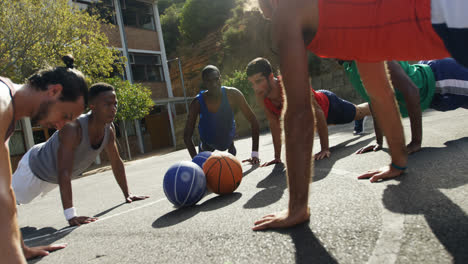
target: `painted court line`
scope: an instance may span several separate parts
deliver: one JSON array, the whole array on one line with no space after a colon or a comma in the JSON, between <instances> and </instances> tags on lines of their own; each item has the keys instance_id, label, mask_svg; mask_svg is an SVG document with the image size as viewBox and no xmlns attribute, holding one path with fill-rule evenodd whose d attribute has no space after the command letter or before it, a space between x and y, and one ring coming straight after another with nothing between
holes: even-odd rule
<instances>
[{"instance_id":1,"label":"painted court line","mask_svg":"<svg viewBox=\"0 0 468 264\"><path fill-rule=\"evenodd\" d=\"M161 199L142 205L116 214L101 218L94 222L80 226L83 227L94 224L95 223L101 222L108 219L134 211L143 208L147 207L160 202L164 200L168 200L165 198L161 198ZM70 232L79 227L77 226L72 226L57 231L53 233L43 235L26 239L23 240L26 242L44 238L55 235L67 232Z\"/></svg>"},{"instance_id":2,"label":"painted court line","mask_svg":"<svg viewBox=\"0 0 468 264\"><path fill-rule=\"evenodd\" d=\"M395 264L401 247L402 239L404 235L404 215L392 212L386 209L381 201L378 204L382 213L382 228L372 253L367 263L372 264ZM382 184L373 184L370 188L375 193L376 197L383 197L383 192L387 186ZM358 174L344 170L331 168L330 172L341 176L351 176L357 178ZM328 172L330 170L326 169L316 168L316 170ZM400 207L400 204L394 204L395 207ZM401 209L396 211L402 211Z\"/></svg>"}]
</instances>

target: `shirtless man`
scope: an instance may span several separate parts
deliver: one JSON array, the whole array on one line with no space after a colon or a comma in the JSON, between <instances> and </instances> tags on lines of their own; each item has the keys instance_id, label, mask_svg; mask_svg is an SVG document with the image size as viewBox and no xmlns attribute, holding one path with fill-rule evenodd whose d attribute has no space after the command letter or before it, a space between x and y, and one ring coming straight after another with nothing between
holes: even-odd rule
<instances>
[{"instance_id":1,"label":"shirtless man","mask_svg":"<svg viewBox=\"0 0 468 264\"><path fill-rule=\"evenodd\" d=\"M71 227L96 221L96 217L79 216L73 206L71 180L77 177L89 167L100 153L105 150L110 160L114 176L123 193L124 201L128 203L148 198L148 196L136 196L130 194L128 186L123 162L119 154L116 143L115 129L112 124L117 111L117 100L114 87L104 83L98 83L91 86L89 92L89 103L90 113L81 115L76 121L68 123L60 130L55 132L48 141L34 146L25 154L19 163L18 168L13 175L12 184L18 203L27 204L42 193L46 193L59 186L65 217Z\"/></svg>"},{"instance_id":2,"label":"shirtless man","mask_svg":"<svg viewBox=\"0 0 468 264\"><path fill-rule=\"evenodd\" d=\"M281 162L281 132L280 117L284 102L282 85L280 76L274 76L270 62L264 58L257 58L248 63L246 70L248 79L254 89L258 103L262 105L269 123L272 135L275 152L275 159L262 165L265 166ZM316 120L316 125L319 135L321 147L321 151L313 156L317 160L330 157L328 134L328 125L344 124L349 123L355 120L360 120L371 114L368 103L359 105L355 105L345 100L340 98L330 91L324 90L315 91L311 89L313 95L315 100L311 100L314 108Z\"/></svg>"},{"instance_id":3,"label":"shirtless man","mask_svg":"<svg viewBox=\"0 0 468 264\"><path fill-rule=\"evenodd\" d=\"M0 133L5 141L0 148L0 223L0 235L2 239L0 243L0 254L3 263L26 263L25 259L48 255L50 251L65 248L65 244L29 248L23 244L17 223L16 201L11 184L11 169L8 140L14 130L16 122L24 117L31 117L32 121L46 127L60 129L68 122L74 120L83 112L87 99L87 86L83 74L73 68L73 59L67 56L63 58L68 67L60 67L39 71L31 76L24 85L16 85L6 78L0 78Z\"/></svg>"},{"instance_id":4,"label":"shirtless man","mask_svg":"<svg viewBox=\"0 0 468 264\"><path fill-rule=\"evenodd\" d=\"M309 183L311 175L314 115L311 107L307 65L307 49L322 57L339 58L345 60L356 60L362 80L370 96L379 125L387 139L392 160L391 164L380 169L360 176L378 180L390 178L403 174L407 165L407 155L402 126L384 61L393 59L400 60L439 59L452 55L461 65L468 66L468 49L466 51L468 19L465 15L468 8L468 2L461 0L448 1L434 0L409 1L404 0L378 1L351 0L345 1L304 0L259 0L260 7L265 17L272 19L272 29L274 41L279 51L281 69L286 93L287 105L284 116L285 138L289 193L290 197L288 209L282 212L268 215L255 223L254 230L269 228L292 226L309 220L308 198ZM379 122L385 117L386 122Z\"/></svg>"},{"instance_id":5,"label":"shirtless man","mask_svg":"<svg viewBox=\"0 0 468 264\"><path fill-rule=\"evenodd\" d=\"M197 119L200 115L199 127L200 141L199 152L205 151L226 150L233 155L236 155L236 149L234 145L235 127L234 113L239 109L250 123L252 131L252 149L251 158L242 161L254 164L258 164L260 160L258 151L259 145L259 125L255 116L242 93L237 88L221 86L221 76L219 70L215 66L209 65L202 70L202 75L203 85L207 90L201 91L191 103L187 120L184 132L184 141L191 157L195 157L197 154L192 138L193 133Z\"/></svg>"}]
</instances>

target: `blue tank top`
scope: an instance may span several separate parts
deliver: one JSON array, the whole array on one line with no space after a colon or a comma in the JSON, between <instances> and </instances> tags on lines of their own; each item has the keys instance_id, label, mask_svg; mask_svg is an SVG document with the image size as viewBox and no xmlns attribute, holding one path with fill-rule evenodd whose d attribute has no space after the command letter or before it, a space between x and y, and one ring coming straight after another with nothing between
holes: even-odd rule
<instances>
[{"instance_id":1,"label":"blue tank top","mask_svg":"<svg viewBox=\"0 0 468 264\"><path fill-rule=\"evenodd\" d=\"M206 90L200 92L196 97L198 99L200 106L200 118L198 127L201 140L203 143L208 145L215 149L222 151L228 149L231 144L235 135L235 124L234 115L228 100L225 87L221 87L222 93L222 101L216 113L209 112L205 102L203 98L203 94Z\"/></svg>"}]
</instances>

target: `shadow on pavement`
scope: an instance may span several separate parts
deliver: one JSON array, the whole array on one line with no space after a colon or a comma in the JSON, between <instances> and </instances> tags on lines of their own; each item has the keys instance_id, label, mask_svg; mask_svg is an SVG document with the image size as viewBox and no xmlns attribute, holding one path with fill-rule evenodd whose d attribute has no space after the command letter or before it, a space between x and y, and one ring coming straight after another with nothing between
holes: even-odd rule
<instances>
[{"instance_id":1,"label":"shadow on pavement","mask_svg":"<svg viewBox=\"0 0 468 264\"><path fill-rule=\"evenodd\" d=\"M68 226L59 230L51 227L45 227L38 230L36 227L26 227L20 228L22 235L26 245L30 247L40 246L52 244L57 241L65 237L78 227L72 227ZM42 260L43 257L38 257L27 261L29 264L36 263ZM50 252L51 255L55 252Z\"/></svg>"},{"instance_id":2,"label":"shadow on pavement","mask_svg":"<svg viewBox=\"0 0 468 264\"><path fill-rule=\"evenodd\" d=\"M468 137L446 142L444 148L424 148L419 152L411 155L409 160L410 168L407 177L396 179L400 182L396 185L389 185L384 192L383 201L386 208L397 213L416 215L423 215L434 234L440 242L451 255L454 263L468 263L468 217L462 208L443 193L440 189L453 189L468 183L468 169L467 156Z\"/></svg>"},{"instance_id":3,"label":"shadow on pavement","mask_svg":"<svg viewBox=\"0 0 468 264\"><path fill-rule=\"evenodd\" d=\"M273 168L271 173L265 178L257 184L256 188L265 188L257 193L250 199L246 203L243 207L246 208L259 208L270 205L280 200L283 195L284 191L287 187L286 171L284 164L275 164Z\"/></svg>"},{"instance_id":4,"label":"shadow on pavement","mask_svg":"<svg viewBox=\"0 0 468 264\"><path fill-rule=\"evenodd\" d=\"M164 215L155 220L152 225L153 228L163 228L172 226L183 222L191 218L197 214L204 211L210 211L219 209L233 203L241 198L242 194L236 192L234 193L220 196L220 194L206 201L201 204L188 207L179 208Z\"/></svg>"},{"instance_id":5,"label":"shadow on pavement","mask_svg":"<svg viewBox=\"0 0 468 264\"><path fill-rule=\"evenodd\" d=\"M105 215L110 212L119 207L122 207L120 206L127 204L124 202L122 203L117 205L101 212L93 216L94 217L99 217Z\"/></svg>"},{"instance_id":6,"label":"shadow on pavement","mask_svg":"<svg viewBox=\"0 0 468 264\"><path fill-rule=\"evenodd\" d=\"M280 230L278 232L283 234L287 234L291 236L293 242L296 250L295 255L295 262L298 264L323 263L337 263L333 256L330 255L320 242L319 240L313 233L309 226L309 222L307 222L291 228Z\"/></svg>"},{"instance_id":7,"label":"shadow on pavement","mask_svg":"<svg viewBox=\"0 0 468 264\"><path fill-rule=\"evenodd\" d=\"M335 162L339 160L347 157L351 155L356 155L355 152L364 147L370 144L374 139L373 137L365 140L363 140L351 145L348 145L362 138L362 135L356 136L330 148L331 155L330 158L319 160L314 162L315 166L315 171L313 180L314 182L319 181L323 179L328 176ZM365 155L364 153L359 155Z\"/></svg>"}]
</instances>

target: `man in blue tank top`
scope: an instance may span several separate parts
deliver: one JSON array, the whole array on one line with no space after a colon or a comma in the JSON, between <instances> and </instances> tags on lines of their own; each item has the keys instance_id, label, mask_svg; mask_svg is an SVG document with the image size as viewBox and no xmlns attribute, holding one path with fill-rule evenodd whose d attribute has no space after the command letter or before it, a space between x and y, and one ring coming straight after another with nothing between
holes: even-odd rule
<instances>
[{"instance_id":1,"label":"man in blue tank top","mask_svg":"<svg viewBox=\"0 0 468 264\"><path fill-rule=\"evenodd\" d=\"M255 116L242 93L237 88L221 86L220 72L216 66L208 65L202 71L203 86L208 90L201 91L192 102L190 106L189 113L184 132L184 141L192 158L198 154L192 141L192 137L198 117L200 118L198 127L200 136L199 152L219 150L221 151L228 150L229 153L236 155L236 149L234 145L235 127L234 113L240 110L250 123L252 131L252 151L251 158L244 160L253 164L259 164L259 158L258 152L259 142L259 125Z\"/></svg>"},{"instance_id":2,"label":"man in blue tank top","mask_svg":"<svg viewBox=\"0 0 468 264\"><path fill-rule=\"evenodd\" d=\"M137 196L131 195L128 188L124 166L116 145L115 129L112 124L117 111L117 100L114 87L104 83L97 83L90 88L89 96L91 112L80 116L76 121L67 124L60 130L55 132L48 141L34 146L22 158L13 176L12 186L19 203L28 203L41 194L45 194L58 186L60 190L65 218L71 226L85 224L95 221L96 217L79 216L73 206L71 180L77 177L89 167L100 153L105 149L110 161L115 178L123 193L125 202L130 203L134 201L145 199L149 196Z\"/></svg>"}]
</instances>

